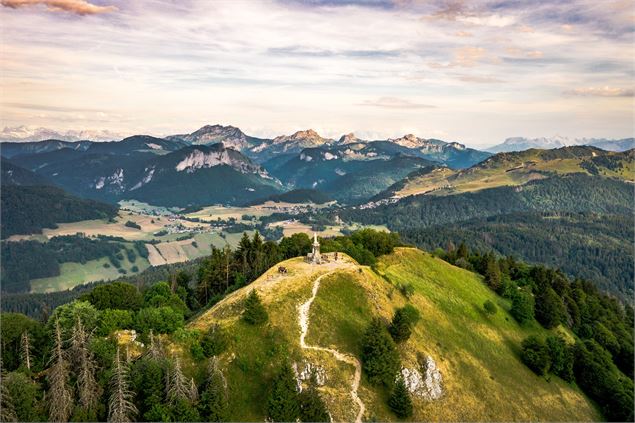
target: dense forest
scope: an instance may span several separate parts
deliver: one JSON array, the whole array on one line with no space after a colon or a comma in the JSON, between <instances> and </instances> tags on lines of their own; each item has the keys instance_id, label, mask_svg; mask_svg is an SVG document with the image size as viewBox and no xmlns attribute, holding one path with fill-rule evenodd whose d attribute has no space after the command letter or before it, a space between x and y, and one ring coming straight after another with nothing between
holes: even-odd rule
<instances>
[{"instance_id":1,"label":"dense forest","mask_svg":"<svg viewBox=\"0 0 635 423\"><path fill-rule=\"evenodd\" d=\"M515 260L512 256L500 257L490 252L483 254L471 250L462 242L458 247L451 243L446 250L438 249L435 254L453 264L482 274L487 285L498 294L511 300L511 314L521 324L528 324L534 320L547 329L552 329L563 326L571 330L576 338L567 340L556 331L545 339L534 336L527 338L522 345L521 359L539 375L553 374L569 382L576 382L587 395L599 404L605 417L611 421L633 421L633 410L634 342L633 337L634 311L632 307L600 292L591 282L580 279L570 280L562 271L542 266L534 266ZM485 310L491 309L492 305L484 304Z\"/></svg>"},{"instance_id":2,"label":"dense forest","mask_svg":"<svg viewBox=\"0 0 635 423\"><path fill-rule=\"evenodd\" d=\"M120 268L125 254L131 262L135 261L137 256L148 257L148 250L142 242L136 242L129 248L125 248L121 238L117 239L106 237L89 238L79 234L53 237L46 242L33 241L1 242L0 247L0 253L2 257L2 272L0 276L2 287L2 292L14 293L19 292L28 292L30 288L30 280L40 278L56 276L60 275L60 263L71 262L85 263L90 260L108 257L113 267Z\"/></svg>"},{"instance_id":3,"label":"dense forest","mask_svg":"<svg viewBox=\"0 0 635 423\"><path fill-rule=\"evenodd\" d=\"M462 241L480 251L493 251L502 255L512 255L531 263L539 263L559 268L569 275L591 280L602 290L619 296L626 301L632 301L635 272L633 260L635 253L633 242L635 231L632 224L633 218L626 215L601 215L589 213L514 213L510 214L469 220L456 225L445 225L419 229L409 229L401 232L403 239L427 250L433 250L438 247L445 248L450 241L457 245Z\"/></svg>"},{"instance_id":4,"label":"dense forest","mask_svg":"<svg viewBox=\"0 0 635 423\"><path fill-rule=\"evenodd\" d=\"M59 188L51 186L27 186L7 185L3 184L0 196L1 200L0 215L1 226L0 231L3 239L15 234L27 234L40 233L45 228L56 228L58 223L62 223L93 219L105 219L114 217L117 213L117 207L99 202L76 197Z\"/></svg>"},{"instance_id":5,"label":"dense forest","mask_svg":"<svg viewBox=\"0 0 635 423\"><path fill-rule=\"evenodd\" d=\"M519 212L585 212L633 215L633 185L621 181L578 174L569 175L531 182L523 186L486 189L478 192L441 196L419 196L407 197L396 203L369 209L344 209L337 212L343 220L368 224L387 224L391 230L399 231L452 223L472 219Z\"/></svg>"},{"instance_id":6,"label":"dense forest","mask_svg":"<svg viewBox=\"0 0 635 423\"><path fill-rule=\"evenodd\" d=\"M367 209L343 209L333 212L346 221L367 224L386 224L390 230L401 233L405 239L423 248L432 248L446 245L448 240L456 242L463 240L484 251L492 249L502 254L514 254L530 262L557 266L573 276L587 278L607 292L629 299L634 291L633 276L633 215L635 206L632 184L616 180L580 174L573 174L531 182L523 186L494 188L476 192L441 196L430 195L407 197L398 202ZM326 216L316 216L316 222L324 222Z\"/></svg>"},{"instance_id":7,"label":"dense forest","mask_svg":"<svg viewBox=\"0 0 635 423\"><path fill-rule=\"evenodd\" d=\"M41 320L16 313L2 313L2 421L225 421L231 418L228 402L227 378L214 357L227 349L229 336L222 328L212 325L205 333L187 330L184 323L199 311L215 303L234 290L250 283L270 266L287 257L302 256L310 250L311 240L306 234L296 234L279 242L264 241L256 234L252 237L244 235L237 249L214 249L211 255L186 269L164 273L165 280L135 285L123 282L100 284L85 290L73 301L59 306ZM530 337L518 346L519 356L536 373L574 382L599 404L606 419L629 422L633 417L633 309L601 293L589 282L569 279L559 270L525 264L512 258L478 253L461 244L434 253L451 263L482 274L488 287L511 301L511 314L521 324L539 324L549 329L561 326L569 328L574 336L564 339L558 330L545 339ZM403 380L394 383L390 377L399 366L396 345L408 339L419 312L408 305L395 311L391 322L373 321L360 341L363 372L372 384L394 386L385 401L398 417L407 418L413 410ZM272 421L329 421L325 405L314 385L298 394L290 365L284 362L272 376L269 397L263 407ZM361 262L372 265L377 256L391 252L400 242L398 235L365 230L346 236L321 241L324 249L346 251ZM247 325L262 326L269 317L253 290L243 303L242 318ZM184 362L169 354L163 333L188 346L193 361ZM139 350L118 348L118 336L135 336ZM483 305L486 313L496 313L496 306L487 303Z\"/></svg>"}]
</instances>

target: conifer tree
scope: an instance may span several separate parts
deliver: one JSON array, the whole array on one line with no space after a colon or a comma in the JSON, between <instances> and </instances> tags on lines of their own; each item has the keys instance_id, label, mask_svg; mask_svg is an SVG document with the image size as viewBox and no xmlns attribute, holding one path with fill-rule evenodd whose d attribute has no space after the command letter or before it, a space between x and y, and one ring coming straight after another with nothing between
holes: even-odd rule
<instances>
[{"instance_id":1,"label":"conifer tree","mask_svg":"<svg viewBox=\"0 0 635 423\"><path fill-rule=\"evenodd\" d=\"M330 417L327 408L318 391L317 386L317 378L315 372L313 372L309 381L308 387L300 392L299 396L300 408L300 418L302 422L330 422Z\"/></svg>"},{"instance_id":2,"label":"conifer tree","mask_svg":"<svg viewBox=\"0 0 635 423\"><path fill-rule=\"evenodd\" d=\"M108 422L129 422L133 420L137 413L137 409L133 402L134 393L129 389L128 370L125 363L120 359L120 349L117 348L113 365L111 381L111 392L109 401Z\"/></svg>"},{"instance_id":3,"label":"conifer tree","mask_svg":"<svg viewBox=\"0 0 635 423\"><path fill-rule=\"evenodd\" d=\"M396 383L388 402L389 406L394 413L400 418L407 418L411 416L413 411L412 402L408 390L402 377L399 377Z\"/></svg>"},{"instance_id":4,"label":"conifer tree","mask_svg":"<svg viewBox=\"0 0 635 423\"><path fill-rule=\"evenodd\" d=\"M296 382L293 370L288 363L284 363L275 377L272 383L267 403L267 412L270 419L275 422L294 422L300 416L300 408Z\"/></svg>"},{"instance_id":5,"label":"conifer tree","mask_svg":"<svg viewBox=\"0 0 635 423\"><path fill-rule=\"evenodd\" d=\"M17 422L17 417L14 405L13 400L6 385L6 374L1 358L0 359L0 422Z\"/></svg>"},{"instance_id":6,"label":"conifer tree","mask_svg":"<svg viewBox=\"0 0 635 423\"><path fill-rule=\"evenodd\" d=\"M29 334L26 329L21 335L20 344L20 355L24 366L29 370L31 370L31 346L30 341Z\"/></svg>"},{"instance_id":7,"label":"conifer tree","mask_svg":"<svg viewBox=\"0 0 635 423\"><path fill-rule=\"evenodd\" d=\"M48 393L49 409L49 420L56 422L65 422L69 420L73 407L73 394L69 384L70 370L70 365L67 359L63 346L62 335L59 320L55 320L55 339L50 361L51 366L48 370L48 375L49 389Z\"/></svg>"},{"instance_id":8,"label":"conifer tree","mask_svg":"<svg viewBox=\"0 0 635 423\"><path fill-rule=\"evenodd\" d=\"M488 286L494 291L498 292L501 287L502 281L502 277L499 264L495 257L492 255L488 255L486 264L485 279Z\"/></svg>"},{"instance_id":9,"label":"conifer tree","mask_svg":"<svg viewBox=\"0 0 635 423\"><path fill-rule=\"evenodd\" d=\"M395 377L399 369L399 355L393 340L386 330L381 320L377 318L372 321L364 335L362 342L362 367L368 378L372 384L382 384L389 387L394 383Z\"/></svg>"},{"instance_id":10,"label":"conifer tree","mask_svg":"<svg viewBox=\"0 0 635 423\"><path fill-rule=\"evenodd\" d=\"M268 320L268 315L258 295L254 289L249 294L245 301L244 310L242 317L247 323L254 325L260 325Z\"/></svg>"},{"instance_id":11,"label":"conifer tree","mask_svg":"<svg viewBox=\"0 0 635 423\"><path fill-rule=\"evenodd\" d=\"M389 327L389 331L393 339L397 343L401 343L406 341L410 338L412 330L411 329L411 322L403 308L401 308L396 311L394 315L391 323Z\"/></svg>"},{"instance_id":12,"label":"conifer tree","mask_svg":"<svg viewBox=\"0 0 635 423\"><path fill-rule=\"evenodd\" d=\"M100 392L100 388L95 377L95 370L96 364L92 353L88 347L89 336L84 327L79 316L72 330L71 345L71 351L77 374L77 381L79 401L80 406L86 411L93 409L97 406Z\"/></svg>"},{"instance_id":13,"label":"conifer tree","mask_svg":"<svg viewBox=\"0 0 635 423\"><path fill-rule=\"evenodd\" d=\"M202 417L209 422L219 422L224 421L228 418L227 407L227 383L221 370L218 365L218 361L216 357L211 357L208 367L208 375L204 390L201 395L199 407Z\"/></svg>"}]
</instances>

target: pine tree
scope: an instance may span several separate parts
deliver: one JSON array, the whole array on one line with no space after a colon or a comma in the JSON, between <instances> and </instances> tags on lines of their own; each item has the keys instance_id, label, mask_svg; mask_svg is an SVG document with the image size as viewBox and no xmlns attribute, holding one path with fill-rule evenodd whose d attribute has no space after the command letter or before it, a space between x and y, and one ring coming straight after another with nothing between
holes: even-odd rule
<instances>
[{"instance_id":1,"label":"pine tree","mask_svg":"<svg viewBox=\"0 0 635 423\"><path fill-rule=\"evenodd\" d=\"M29 370L31 370L31 348L29 334L26 330L21 334L20 347L20 355L24 366Z\"/></svg>"},{"instance_id":2,"label":"pine tree","mask_svg":"<svg viewBox=\"0 0 635 423\"><path fill-rule=\"evenodd\" d=\"M404 310L400 307L395 313L391 323L389 327L389 331L393 339L397 343L401 343L406 341L410 338L412 330L411 329L411 323L409 319Z\"/></svg>"},{"instance_id":3,"label":"pine tree","mask_svg":"<svg viewBox=\"0 0 635 423\"><path fill-rule=\"evenodd\" d=\"M411 416L413 411L412 402L408 390L402 377L399 377L396 383L388 402L389 406L394 413L400 418L407 418Z\"/></svg>"},{"instance_id":4,"label":"pine tree","mask_svg":"<svg viewBox=\"0 0 635 423\"><path fill-rule=\"evenodd\" d=\"M6 373L2 362L0 357L0 422L17 422L18 420L14 405L13 400L6 385Z\"/></svg>"},{"instance_id":5,"label":"pine tree","mask_svg":"<svg viewBox=\"0 0 635 423\"><path fill-rule=\"evenodd\" d=\"M211 357L208 368L208 376L204 390L201 395L199 407L202 417L209 422L219 422L224 421L228 418L227 411L227 384L221 370L218 365L218 361L216 357Z\"/></svg>"},{"instance_id":6,"label":"pine tree","mask_svg":"<svg viewBox=\"0 0 635 423\"><path fill-rule=\"evenodd\" d=\"M499 264L495 257L493 255L489 255L487 258L485 276L485 280L488 286L494 291L498 292L501 287L502 277Z\"/></svg>"},{"instance_id":7,"label":"pine tree","mask_svg":"<svg viewBox=\"0 0 635 423\"><path fill-rule=\"evenodd\" d=\"M108 422L129 422L133 420L138 411L133 402L134 393L129 389L128 372L126 365L122 361L120 357L120 350L117 348L112 370L111 385L111 392L109 401Z\"/></svg>"},{"instance_id":8,"label":"pine tree","mask_svg":"<svg viewBox=\"0 0 635 423\"><path fill-rule=\"evenodd\" d=\"M275 422L294 422L300 416L300 408L296 382L293 370L288 363L284 363L275 377L272 383L267 403L267 407L268 417Z\"/></svg>"},{"instance_id":9,"label":"pine tree","mask_svg":"<svg viewBox=\"0 0 635 423\"><path fill-rule=\"evenodd\" d=\"M245 301L244 310L242 317L244 321L250 324L254 325L258 325L262 324L268 320L268 315L258 295L254 289L249 294Z\"/></svg>"},{"instance_id":10,"label":"pine tree","mask_svg":"<svg viewBox=\"0 0 635 423\"><path fill-rule=\"evenodd\" d=\"M96 364L92 353L88 347L89 337L78 315L76 323L73 327L71 341L71 351L77 371L77 381L79 401L80 406L86 411L93 409L97 406L100 393L100 388L95 377L95 370Z\"/></svg>"},{"instance_id":11,"label":"pine tree","mask_svg":"<svg viewBox=\"0 0 635 423\"><path fill-rule=\"evenodd\" d=\"M70 365L66 357L66 353L63 348L63 344L61 330L58 319L55 320L55 341L50 360L51 366L48 371L48 377L49 389L48 393L49 407L49 417L51 421L58 422L65 422L69 420L73 407L73 394L69 384L70 370Z\"/></svg>"},{"instance_id":12,"label":"pine tree","mask_svg":"<svg viewBox=\"0 0 635 423\"><path fill-rule=\"evenodd\" d=\"M173 405L180 400L189 400L190 394L190 386L182 371L179 358L175 356L173 367L168 371L167 390L167 399L169 404Z\"/></svg>"},{"instance_id":13,"label":"pine tree","mask_svg":"<svg viewBox=\"0 0 635 423\"><path fill-rule=\"evenodd\" d=\"M386 330L381 320L376 317L371 323L366 331L362 340L362 367L368 378L372 384L382 384L386 386L392 386L396 375L399 369L399 355L393 340Z\"/></svg>"},{"instance_id":14,"label":"pine tree","mask_svg":"<svg viewBox=\"0 0 635 423\"><path fill-rule=\"evenodd\" d=\"M315 372L313 372L309 381L308 387L299 393L300 411L300 418L302 422L330 422L330 417L327 408L318 391L317 386L317 380Z\"/></svg>"}]
</instances>

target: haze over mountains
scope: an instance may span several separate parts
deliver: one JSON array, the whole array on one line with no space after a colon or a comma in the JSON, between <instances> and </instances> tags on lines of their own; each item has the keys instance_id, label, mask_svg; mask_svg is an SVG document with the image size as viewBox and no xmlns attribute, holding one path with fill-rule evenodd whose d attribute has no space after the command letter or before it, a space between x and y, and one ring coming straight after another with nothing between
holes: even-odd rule
<instances>
[{"instance_id":1,"label":"haze over mountains","mask_svg":"<svg viewBox=\"0 0 635 423\"><path fill-rule=\"evenodd\" d=\"M623 151L635 148L635 138L614 139L596 138L572 138L561 136L555 136L553 137L527 138L523 137L511 137L506 139L503 143L487 148L486 150L494 153L502 152L521 151L533 148L542 149L548 149L579 145L585 145L597 147L609 151Z\"/></svg>"}]
</instances>

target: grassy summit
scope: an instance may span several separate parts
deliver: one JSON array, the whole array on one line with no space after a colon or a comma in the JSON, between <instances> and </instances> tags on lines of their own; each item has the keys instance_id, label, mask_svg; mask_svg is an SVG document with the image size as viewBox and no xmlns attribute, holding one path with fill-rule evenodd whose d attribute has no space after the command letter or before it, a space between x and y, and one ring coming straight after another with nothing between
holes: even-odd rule
<instances>
[{"instance_id":1,"label":"grassy summit","mask_svg":"<svg viewBox=\"0 0 635 423\"><path fill-rule=\"evenodd\" d=\"M306 340L307 345L325 347L359 359L362 335L373 317L391 318L395 310L408 302L416 307L421 315L411 338L399 347L402 366L416 369L421 357L431 356L443 376L443 395L437 400L426 400L413 395L414 420L475 421L498 420L588 421L601 418L589 400L576 388L555 377L550 380L536 376L520 360L520 343L527 335L547 332L537 325L520 327L508 313L509 304L489 290L478 275L453 266L417 249L399 248L392 254L379 259L377 271L358 265L348 256L336 263L312 267L298 258L280 263L288 268L288 275L279 274L275 266L252 284L233 293L190 323L190 328L204 330L217 323L226 328L229 335L229 347L219 358L227 375L232 421L263 419L269 384L280 363L287 358L302 371L307 362L324 371L325 383L318 388L335 421L354 421L359 409L350 393L355 367L338 359L330 352L300 349L299 306L311 298L314 281L321 275L320 285L309 311L309 322ZM374 387L363 376L357 393L366 407L364 419L397 420L386 404L385 392ZM269 322L262 326L250 326L240 319L243 300L253 288L258 292L269 315ZM397 283L411 283L415 294L408 300L395 288ZM495 315L486 315L482 304L487 300L494 302L499 310Z\"/></svg>"}]
</instances>

